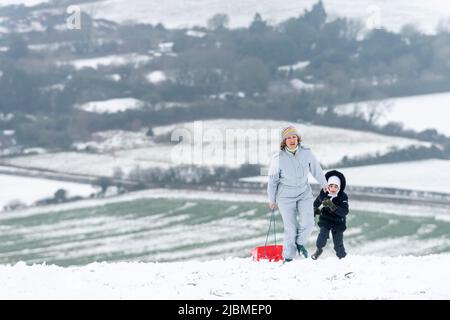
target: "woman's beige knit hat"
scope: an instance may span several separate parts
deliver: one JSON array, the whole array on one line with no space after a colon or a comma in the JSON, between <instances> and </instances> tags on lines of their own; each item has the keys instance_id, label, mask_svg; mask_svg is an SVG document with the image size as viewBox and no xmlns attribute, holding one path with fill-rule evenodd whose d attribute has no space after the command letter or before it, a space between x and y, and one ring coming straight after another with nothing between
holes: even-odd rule
<instances>
[{"instance_id":1,"label":"woman's beige knit hat","mask_svg":"<svg viewBox=\"0 0 450 320\"><path fill-rule=\"evenodd\" d=\"M281 134L281 139L282 141L288 137L288 136L295 135L300 136L299 132L298 131L295 127L291 125L292 126L285 127L287 128L282 129Z\"/></svg>"}]
</instances>

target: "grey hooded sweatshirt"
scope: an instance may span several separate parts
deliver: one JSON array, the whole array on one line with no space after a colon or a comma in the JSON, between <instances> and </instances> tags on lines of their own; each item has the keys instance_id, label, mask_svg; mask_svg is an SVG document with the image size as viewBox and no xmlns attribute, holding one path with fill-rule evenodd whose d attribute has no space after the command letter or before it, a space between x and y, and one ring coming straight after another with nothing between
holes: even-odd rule
<instances>
[{"instance_id":1,"label":"grey hooded sweatshirt","mask_svg":"<svg viewBox=\"0 0 450 320\"><path fill-rule=\"evenodd\" d=\"M274 203L284 198L297 198L309 190L306 194L312 194L311 188L308 182L308 173L310 172L324 189L328 185L323 171L319 163L314 155L308 147L304 146L300 146L295 155L285 150L281 150L274 155L269 169L267 190L269 201Z\"/></svg>"}]
</instances>

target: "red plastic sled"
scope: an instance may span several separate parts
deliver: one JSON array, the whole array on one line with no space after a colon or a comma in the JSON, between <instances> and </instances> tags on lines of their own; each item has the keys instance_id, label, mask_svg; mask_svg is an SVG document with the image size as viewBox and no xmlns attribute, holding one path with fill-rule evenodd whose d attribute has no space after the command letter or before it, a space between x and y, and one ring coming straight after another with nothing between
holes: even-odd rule
<instances>
[{"instance_id":1,"label":"red plastic sled","mask_svg":"<svg viewBox=\"0 0 450 320\"><path fill-rule=\"evenodd\" d=\"M252 254L253 260L258 261L262 259L267 260L270 262L276 262L284 259L282 253L283 249L283 245L267 245L265 246L261 246L257 247L252 250Z\"/></svg>"}]
</instances>

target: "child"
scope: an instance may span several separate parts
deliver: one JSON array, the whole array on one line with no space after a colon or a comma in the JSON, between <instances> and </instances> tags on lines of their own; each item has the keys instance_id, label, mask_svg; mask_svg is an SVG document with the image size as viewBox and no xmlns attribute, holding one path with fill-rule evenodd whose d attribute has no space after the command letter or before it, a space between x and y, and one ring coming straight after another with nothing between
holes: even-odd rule
<instances>
[{"instance_id":1,"label":"child","mask_svg":"<svg viewBox=\"0 0 450 320\"><path fill-rule=\"evenodd\" d=\"M343 233L346 228L346 216L349 212L348 199L347 195L344 191L346 186L346 181L345 177L340 171L333 170L326 173L325 176L328 182L328 192L321 191L319 195L314 202L314 215L319 215L319 223L320 231L316 241L317 251L310 257L315 260L316 260L322 253L328 239L330 230L332 234L334 246L334 249L338 258L340 259L345 257L346 253L343 242Z\"/></svg>"}]
</instances>

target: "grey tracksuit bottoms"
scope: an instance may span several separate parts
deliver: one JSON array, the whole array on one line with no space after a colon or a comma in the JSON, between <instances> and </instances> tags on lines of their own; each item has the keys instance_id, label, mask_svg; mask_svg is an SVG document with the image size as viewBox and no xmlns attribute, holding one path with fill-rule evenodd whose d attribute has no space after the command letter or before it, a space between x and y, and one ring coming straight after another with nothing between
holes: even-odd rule
<instances>
[{"instance_id":1,"label":"grey tracksuit bottoms","mask_svg":"<svg viewBox=\"0 0 450 320\"><path fill-rule=\"evenodd\" d=\"M284 228L283 254L284 258L292 259L295 257L297 250L297 245L305 245L313 229L314 225L313 200L312 194L304 196L306 198L279 198L277 204L283 220Z\"/></svg>"}]
</instances>

